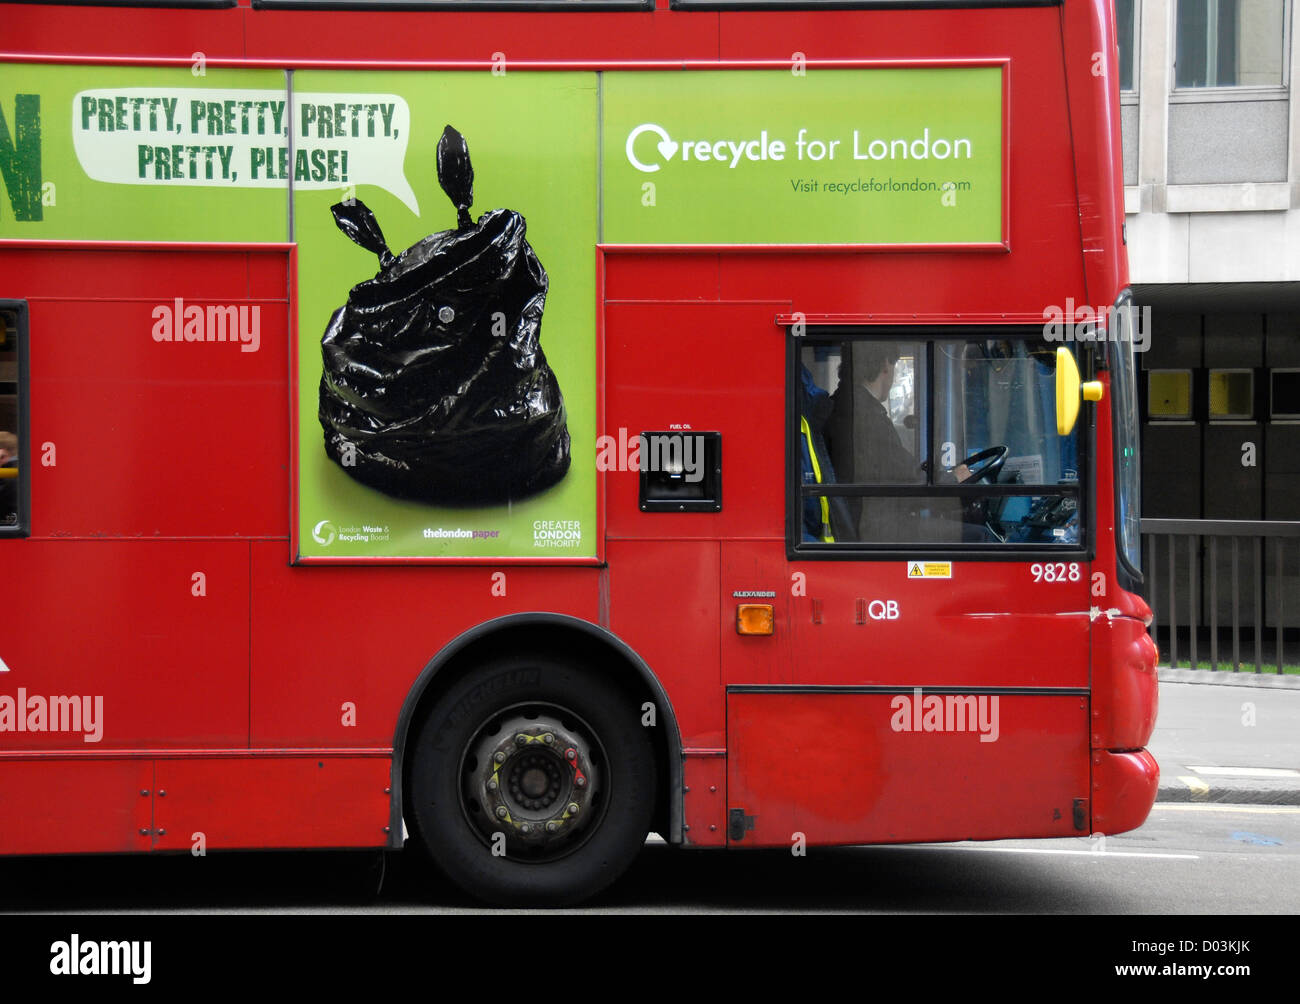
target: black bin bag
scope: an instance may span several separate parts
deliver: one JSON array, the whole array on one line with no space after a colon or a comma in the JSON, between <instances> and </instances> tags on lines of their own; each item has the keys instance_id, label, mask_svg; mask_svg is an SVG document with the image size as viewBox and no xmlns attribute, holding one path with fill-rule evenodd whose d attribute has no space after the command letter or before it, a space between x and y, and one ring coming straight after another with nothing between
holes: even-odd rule
<instances>
[{"instance_id":1,"label":"black bin bag","mask_svg":"<svg viewBox=\"0 0 1300 1004\"><path fill-rule=\"evenodd\" d=\"M437 146L438 180L458 211L458 229L432 234L394 257L371 211L360 200L331 207L339 230L379 258L379 274L352 287L346 304L334 312L323 337L319 411L327 455L355 479L392 495L434 503L493 504L529 495L560 481L571 463L563 394L538 342L549 278L527 240L524 216L499 208L471 220L473 172L465 139L448 125Z\"/></svg>"}]
</instances>

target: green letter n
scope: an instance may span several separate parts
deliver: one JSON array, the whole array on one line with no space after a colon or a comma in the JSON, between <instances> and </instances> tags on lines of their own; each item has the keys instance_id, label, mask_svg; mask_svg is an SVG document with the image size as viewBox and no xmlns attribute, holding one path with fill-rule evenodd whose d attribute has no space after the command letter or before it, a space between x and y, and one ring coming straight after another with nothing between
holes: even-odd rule
<instances>
[{"instance_id":1,"label":"green letter n","mask_svg":"<svg viewBox=\"0 0 1300 1004\"><path fill-rule=\"evenodd\" d=\"M42 183L40 129L40 95L16 94L15 99L15 137L11 140L2 107L0 110L0 175L8 192L11 207L16 221L39 221L43 219L41 196Z\"/></svg>"}]
</instances>

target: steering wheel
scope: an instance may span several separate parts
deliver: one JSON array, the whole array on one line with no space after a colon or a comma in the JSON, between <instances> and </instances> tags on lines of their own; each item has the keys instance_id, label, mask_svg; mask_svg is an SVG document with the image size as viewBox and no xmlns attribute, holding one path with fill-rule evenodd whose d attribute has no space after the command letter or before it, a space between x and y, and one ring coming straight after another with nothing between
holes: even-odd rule
<instances>
[{"instance_id":1,"label":"steering wheel","mask_svg":"<svg viewBox=\"0 0 1300 1004\"><path fill-rule=\"evenodd\" d=\"M978 452L966 458L961 463L971 469L971 474L961 483L974 483L985 479L991 484L996 483L996 477L1009 455L1009 448L1005 445L992 447ZM986 462L983 467L978 470L972 469L982 462Z\"/></svg>"}]
</instances>

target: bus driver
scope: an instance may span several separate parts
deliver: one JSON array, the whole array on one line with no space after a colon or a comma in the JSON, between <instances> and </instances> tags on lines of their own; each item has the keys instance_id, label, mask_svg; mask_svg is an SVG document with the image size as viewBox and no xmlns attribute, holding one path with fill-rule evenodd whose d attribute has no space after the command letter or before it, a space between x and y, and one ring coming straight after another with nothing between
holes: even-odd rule
<instances>
[{"instance_id":1,"label":"bus driver","mask_svg":"<svg viewBox=\"0 0 1300 1004\"><path fill-rule=\"evenodd\" d=\"M897 485L925 484L925 468L904 445L888 410L889 394L895 383L900 352L896 342L871 340L845 344L842 354L840 381L834 396L834 408L829 425L832 457L837 470L851 473L851 480L858 484ZM906 498L863 499L858 510L859 539L863 541L899 543L918 540L914 500ZM950 477L963 482L971 473L964 463L952 471Z\"/></svg>"}]
</instances>

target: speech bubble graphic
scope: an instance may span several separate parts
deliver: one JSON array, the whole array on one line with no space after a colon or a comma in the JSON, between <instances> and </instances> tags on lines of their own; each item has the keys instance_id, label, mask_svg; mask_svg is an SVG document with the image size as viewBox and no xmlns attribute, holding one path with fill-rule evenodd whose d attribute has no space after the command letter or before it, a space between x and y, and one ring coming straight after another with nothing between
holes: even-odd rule
<instances>
[{"instance_id":1,"label":"speech bubble graphic","mask_svg":"<svg viewBox=\"0 0 1300 1004\"><path fill-rule=\"evenodd\" d=\"M160 88L137 87L84 90L73 96L72 127L74 146L81 167L92 181L131 185L265 188L292 185L298 190L334 189L371 184L389 191L419 217L418 200L403 171L410 134L410 110L405 100L398 95L365 93L295 93L291 110L285 92L277 90Z\"/></svg>"}]
</instances>

